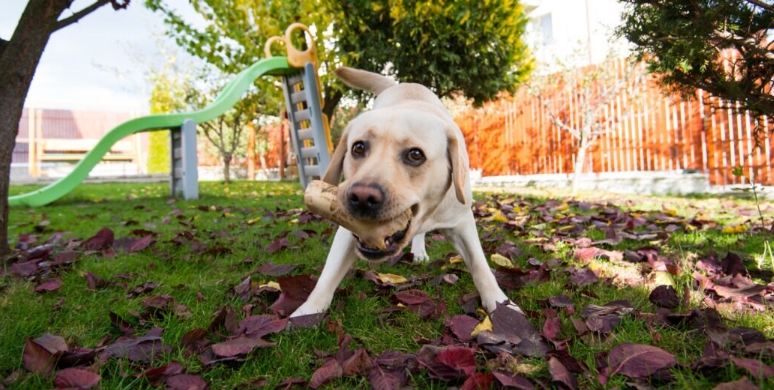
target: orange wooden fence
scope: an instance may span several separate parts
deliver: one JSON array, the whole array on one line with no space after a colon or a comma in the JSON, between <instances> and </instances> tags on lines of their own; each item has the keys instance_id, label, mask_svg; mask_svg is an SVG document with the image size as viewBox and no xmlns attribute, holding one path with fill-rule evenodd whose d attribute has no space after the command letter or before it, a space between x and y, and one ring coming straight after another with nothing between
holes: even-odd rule
<instances>
[{"instance_id":1,"label":"orange wooden fence","mask_svg":"<svg viewBox=\"0 0 774 390\"><path fill-rule=\"evenodd\" d=\"M742 165L746 176L754 178L758 184L774 185L773 159L771 121L766 118L759 120L731 108L719 109L715 108L721 101L698 90L696 99L685 101L673 96L665 96L654 82L649 82L633 114L622 121L616 130L602 136L590 149L585 163L584 172L693 171L708 173L712 185L740 184L743 180L730 174L734 166ZM473 169L481 169L484 176L544 174L551 173L572 173L577 140L553 124L537 98L522 90L514 95L491 102L478 109L471 109L460 112L455 119L465 135ZM611 116L621 109L613 102L607 109ZM756 126L760 126L763 130L757 144L754 135ZM568 92L556 91L566 99L573 99ZM578 110L579 104L570 104L570 110ZM579 112L567 112L566 115L577 116Z\"/></svg>"}]
</instances>

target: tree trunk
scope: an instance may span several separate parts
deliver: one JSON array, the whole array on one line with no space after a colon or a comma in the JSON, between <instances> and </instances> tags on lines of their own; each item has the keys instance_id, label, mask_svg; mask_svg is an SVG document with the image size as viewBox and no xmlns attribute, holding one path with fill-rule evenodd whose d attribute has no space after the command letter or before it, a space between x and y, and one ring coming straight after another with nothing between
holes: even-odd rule
<instances>
[{"instance_id":1,"label":"tree trunk","mask_svg":"<svg viewBox=\"0 0 774 390\"><path fill-rule=\"evenodd\" d=\"M55 30L60 15L70 4L73 0L30 0L26 7L10 40L0 45L3 49L0 53L0 84L3 88L0 97L0 258L4 260L10 252L8 230L8 202L10 170L12 155L25 100L36 69L50 36Z\"/></svg>"},{"instance_id":2,"label":"tree trunk","mask_svg":"<svg viewBox=\"0 0 774 390\"><path fill-rule=\"evenodd\" d=\"M579 145L576 156L575 160L573 177L571 184L571 194L574 195L577 193L578 178L583 172L585 161L586 156L590 143L586 139L582 138L579 141Z\"/></svg>"},{"instance_id":3,"label":"tree trunk","mask_svg":"<svg viewBox=\"0 0 774 390\"><path fill-rule=\"evenodd\" d=\"M247 172L248 180L255 180L255 158L256 130L254 125L253 125L252 121L248 121L248 130L247 157Z\"/></svg>"},{"instance_id":4,"label":"tree trunk","mask_svg":"<svg viewBox=\"0 0 774 390\"><path fill-rule=\"evenodd\" d=\"M230 183L230 165L231 157L229 156L225 156L223 157L224 169L223 173L224 175L224 183L226 184Z\"/></svg>"}]
</instances>

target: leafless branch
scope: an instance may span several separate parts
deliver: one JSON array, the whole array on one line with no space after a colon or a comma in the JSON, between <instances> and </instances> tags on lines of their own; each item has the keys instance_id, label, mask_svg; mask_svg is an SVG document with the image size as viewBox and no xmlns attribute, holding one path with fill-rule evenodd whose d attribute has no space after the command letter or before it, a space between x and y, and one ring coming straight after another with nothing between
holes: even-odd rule
<instances>
[{"instance_id":1,"label":"leafless branch","mask_svg":"<svg viewBox=\"0 0 774 390\"><path fill-rule=\"evenodd\" d=\"M98 0L79 11L74 13L70 16L57 22L53 31L56 31L77 22L82 18L91 13L97 9L111 2L110 0Z\"/></svg>"}]
</instances>

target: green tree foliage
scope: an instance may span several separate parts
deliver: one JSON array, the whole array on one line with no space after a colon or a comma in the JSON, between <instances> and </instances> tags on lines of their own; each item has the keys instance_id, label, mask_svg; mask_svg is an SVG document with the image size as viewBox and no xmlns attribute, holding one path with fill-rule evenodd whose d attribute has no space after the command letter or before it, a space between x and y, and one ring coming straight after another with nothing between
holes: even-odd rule
<instances>
[{"instance_id":1,"label":"green tree foliage","mask_svg":"<svg viewBox=\"0 0 774 390\"><path fill-rule=\"evenodd\" d=\"M330 70L342 64L396 76L398 80L424 83L442 96L460 93L480 104L495 97L499 91L514 91L532 68L529 52L522 39L527 20L517 0L456 0L452 1L416 0L357 0L353 1L321 0L307 1L293 0L280 2L257 0L191 0L192 6L206 22L203 27L197 28L159 0L145 0L150 9L163 13L171 35L190 53L206 60L228 74L232 74L263 58L263 45L269 37L284 34L284 29L293 22L305 23L315 32L322 80L325 113L331 117L343 94L343 87L332 79ZM259 91L275 98L271 109L277 110L281 96L279 88L260 80Z\"/></svg>"},{"instance_id":2,"label":"green tree foliage","mask_svg":"<svg viewBox=\"0 0 774 390\"><path fill-rule=\"evenodd\" d=\"M337 1L325 1L335 14L333 26L338 35L335 41L343 62L350 66L372 71L393 74L400 81L422 83L442 97L461 94L479 104L495 98L500 91L513 92L533 68L527 45L521 40L527 21L522 7L517 0L458 0L448 1L426 0L371 0Z\"/></svg>"},{"instance_id":3,"label":"green tree foliage","mask_svg":"<svg viewBox=\"0 0 774 390\"><path fill-rule=\"evenodd\" d=\"M620 0L627 5L622 17L624 22L616 31L635 45L634 51L639 58L646 61L650 71L659 75L664 86L688 97L700 88L733 103L740 103L741 107L759 115L774 115L774 97L771 93L771 83L774 76L774 46L768 34L774 23L774 0L716 0L684 1ZM730 61L723 60L724 55L728 56L733 51L738 57Z\"/></svg>"},{"instance_id":4,"label":"green tree foliage","mask_svg":"<svg viewBox=\"0 0 774 390\"><path fill-rule=\"evenodd\" d=\"M146 5L152 10L162 13L169 28L168 32L182 48L192 55L204 60L225 74L235 74L265 57L264 45L269 37L284 35L286 27L295 22L301 22L315 29L319 35L328 28L330 21L330 14L315 1L215 0L190 0L192 6L205 23L192 23L181 16L161 0L146 0ZM273 79L269 78L256 79L257 91L253 95L261 105L257 110L269 114L277 114L282 106L282 91ZM329 59L322 45L317 45L321 64L326 64ZM335 92L327 89L325 98L334 99ZM329 103L334 107L342 95L340 91L337 99ZM302 43L300 38L295 47L301 48ZM274 55L280 55L279 45Z\"/></svg>"}]
</instances>

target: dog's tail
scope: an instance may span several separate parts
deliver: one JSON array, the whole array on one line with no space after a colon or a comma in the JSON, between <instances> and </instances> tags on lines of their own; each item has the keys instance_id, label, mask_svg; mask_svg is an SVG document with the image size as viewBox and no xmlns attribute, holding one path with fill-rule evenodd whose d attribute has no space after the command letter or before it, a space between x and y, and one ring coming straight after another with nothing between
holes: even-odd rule
<instances>
[{"instance_id":1,"label":"dog's tail","mask_svg":"<svg viewBox=\"0 0 774 390\"><path fill-rule=\"evenodd\" d=\"M371 92L377 96L384 90L393 86L397 85L397 82L389 78L379 74L347 67L340 67L333 71L335 75L343 82L350 87Z\"/></svg>"}]
</instances>

